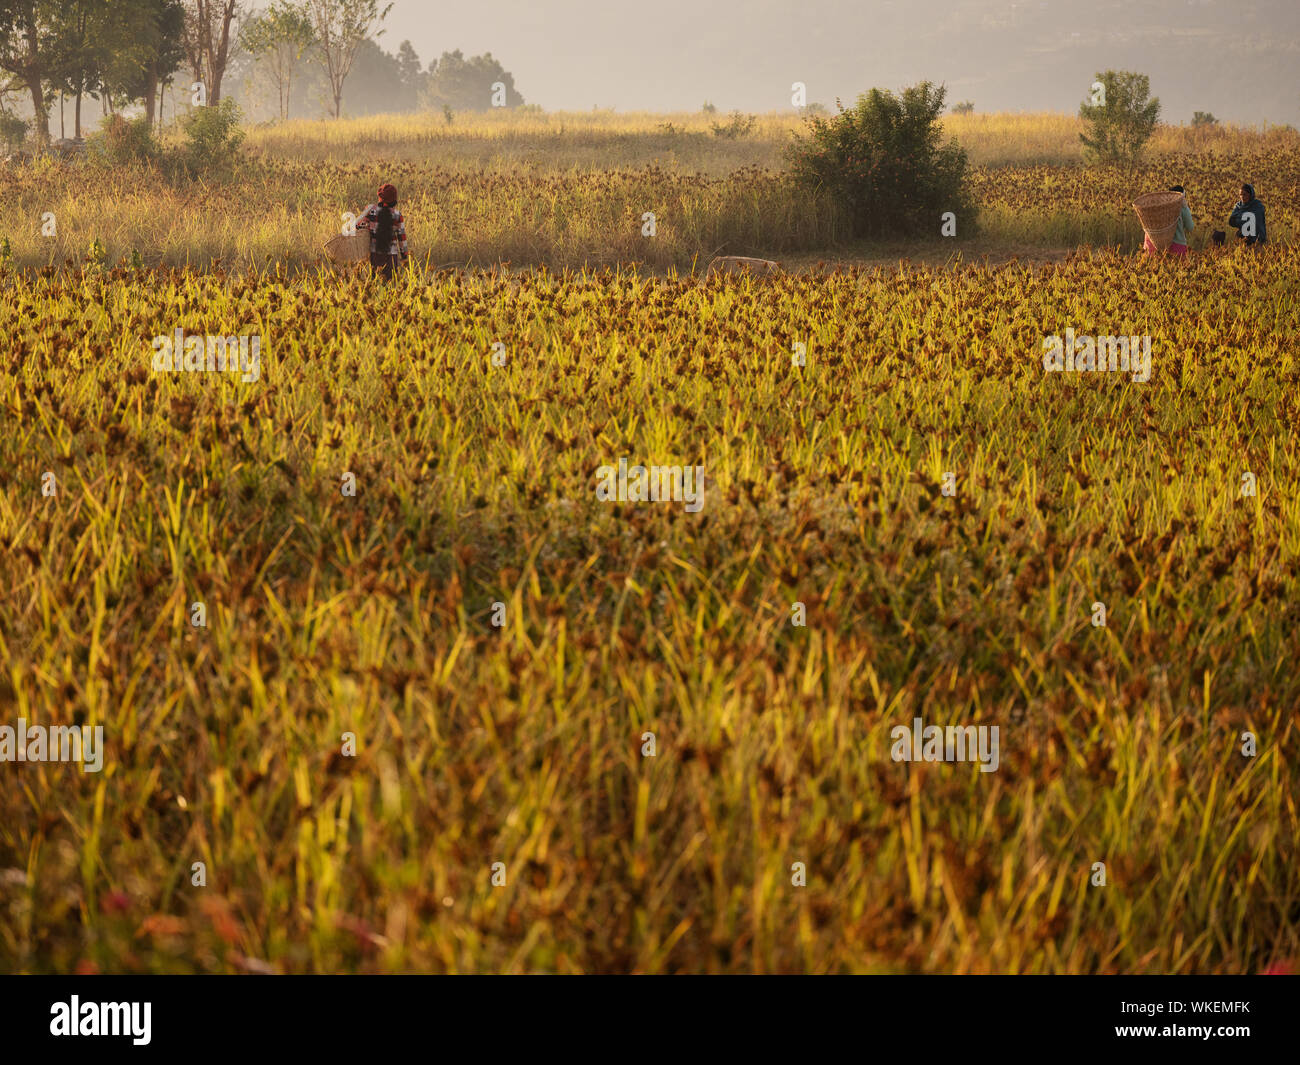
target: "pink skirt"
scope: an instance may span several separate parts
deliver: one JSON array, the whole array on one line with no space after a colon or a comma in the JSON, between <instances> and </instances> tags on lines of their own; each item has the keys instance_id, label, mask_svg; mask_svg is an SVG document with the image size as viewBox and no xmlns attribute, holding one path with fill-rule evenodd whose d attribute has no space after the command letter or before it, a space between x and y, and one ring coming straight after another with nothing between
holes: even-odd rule
<instances>
[{"instance_id":1,"label":"pink skirt","mask_svg":"<svg viewBox=\"0 0 1300 1065\"><path fill-rule=\"evenodd\" d=\"M1167 253L1175 256L1187 256L1189 250L1187 245L1175 243L1171 243L1167 250ZM1149 236L1145 236L1143 250L1149 254L1155 254L1158 250L1151 240Z\"/></svg>"}]
</instances>

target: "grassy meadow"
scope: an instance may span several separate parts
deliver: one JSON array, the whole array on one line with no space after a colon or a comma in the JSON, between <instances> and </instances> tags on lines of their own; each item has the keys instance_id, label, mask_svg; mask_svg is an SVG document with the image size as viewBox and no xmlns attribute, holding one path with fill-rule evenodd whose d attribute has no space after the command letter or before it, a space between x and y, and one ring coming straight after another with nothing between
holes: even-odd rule
<instances>
[{"instance_id":1,"label":"grassy meadow","mask_svg":"<svg viewBox=\"0 0 1300 1065\"><path fill-rule=\"evenodd\" d=\"M249 132L250 174L179 189L124 170L92 184L56 164L0 173L5 215L57 212L56 252L14 230L0 279L0 721L104 727L103 771L56 763L0 764L0 972L836 972L1249 973L1292 964L1300 954L1300 706L1298 370L1295 134L1227 131L1213 152L1165 129L1139 176L1085 172L1071 156L1072 120L951 118L978 162L985 231L955 245L965 261L704 279L690 269L712 244L851 261L829 205L794 200L774 169L788 121L764 117L751 140L653 131L687 117L592 115L476 123L300 124ZM1129 254L1131 186L1196 173L1216 211L1246 168L1256 180L1276 246L1156 262ZM402 188L421 265L382 290L366 275L311 261L340 211L366 203L380 177ZM705 467L704 508L598 501L595 471L620 460ZM1043 338L1065 332L1150 336L1152 375L1044 373ZM153 371L151 339L174 331L263 338L259 376ZM913 721L999 727L1000 766L893 761L890 729ZM1076 246L1068 225L1102 239L1062 261L981 262L990 248ZM663 210L652 248L639 234L641 210ZM513 269L427 270L455 259ZM95 236L109 249L103 264L80 262ZM686 138L675 161L657 137Z\"/></svg>"},{"instance_id":2,"label":"grassy meadow","mask_svg":"<svg viewBox=\"0 0 1300 1065\"><path fill-rule=\"evenodd\" d=\"M914 243L869 246L854 241L839 205L794 188L782 175L783 150L802 123L793 116L759 116L750 134L730 140L710 131L727 116L596 114L490 115L447 123L438 116L290 123L250 130L241 161L230 173L176 185L145 166L98 167L45 160L21 169L0 168L0 202L5 202L11 263L25 269L82 261L92 241L101 241L109 264L139 256L144 265L307 270L319 264L322 245L342 227L342 215L371 203L382 179L397 185L408 220L413 253L427 268L451 264L582 269L633 263L653 272L702 270L716 253L806 261L899 258L918 252ZM1300 227L1300 132L1160 127L1142 164L1134 168L1083 168L1077 118L1039 115L952 115L944 126L970 153L979 218L958 218L956 238L942 238L937 217L933 240L920 250L932 257L1059 253L1079 248L1138 250L1143 236L1130 202L1138 193L1182 183L1199 223L1192 247L1205 246L1213 229L1223 228L1242 181L1251 181L1268 207L1271 240L1292 241ZM644 213L656 214L656 236L641 236ZM51 235L43 221L48 213L56 223Z\"/></svg>"}]
</instances>

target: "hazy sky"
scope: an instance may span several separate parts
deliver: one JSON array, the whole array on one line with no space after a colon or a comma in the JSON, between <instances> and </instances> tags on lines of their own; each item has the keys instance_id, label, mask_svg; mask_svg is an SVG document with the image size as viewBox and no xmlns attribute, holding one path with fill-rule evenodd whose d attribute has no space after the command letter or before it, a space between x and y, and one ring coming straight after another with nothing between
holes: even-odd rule
<instances>
[{"instance_id":1,"label":"hazy sky","mask_svg":"<svg viewBox=\"0 0 1300 1065\"><path fill-rule=\"evenodd\" d=\"M1170 121L1188 121L1193 110L1210 110L1222 119L1300 123L1300 0L736 0L462 0L396 0L381 44L391 52L408 37L425 63L445 50L490 51L513 73L523 97L548 109L697 110L707 98L721 110L788 108L792 81L806 82L809 100L832 105L837 94L847 102L870 86L896 88L926 78L947 83L951 102L970 98L979 110L1076 110L1098 69L1135 69L1148 74Z\"/></svg>"}]
</instances>

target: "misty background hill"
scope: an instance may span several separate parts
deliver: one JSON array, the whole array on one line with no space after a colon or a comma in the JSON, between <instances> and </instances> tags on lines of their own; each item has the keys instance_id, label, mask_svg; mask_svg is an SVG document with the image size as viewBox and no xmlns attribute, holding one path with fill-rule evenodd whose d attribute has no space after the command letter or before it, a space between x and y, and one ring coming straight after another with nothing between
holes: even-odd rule
<instances>
[{"instance_id":1,"label":"misty background hill","mask_svg":"<svg viewBox=\"0 0 1300 1065\"><path fill-rule=\"evenodd\" d=\"M809 100L832 105L873 86L897 88L926 78L947 83L950 103L970 98L979 111L1076 111L1098 69L1132 69L1148 74L1169 122L1189 122L1194 110L1211 111L1222 120L1300 124L1300 0L1087 0L798 0L655 0L494 0L490 5L446 4L430 0L397 0L380 43L392 53L407 38L425 62L446 50L461 48L467 55L490 51L513 73L522 96L546 109L697 110L707 98L723 110L770 110L790 107L790 83L805 81Z\"/></svg>"}]
</instances>

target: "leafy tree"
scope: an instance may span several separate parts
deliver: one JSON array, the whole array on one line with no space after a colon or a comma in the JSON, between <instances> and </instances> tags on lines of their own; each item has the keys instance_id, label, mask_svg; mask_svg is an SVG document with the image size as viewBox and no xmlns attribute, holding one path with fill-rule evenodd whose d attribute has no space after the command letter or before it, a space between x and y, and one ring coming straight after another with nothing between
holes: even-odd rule
<instances>
[{"instance_id":1,"label":"leafy tree","mask_svg":"<svg viewBox=\"0 0 1300 1065\"><path fill-rule=\"evenodd\" d=\"M0 143L7 152L12 152L20 147L28 131L28 125L25 120L4 110L0 110Z\"/></svg>"},{"instance_id":2,"label":"leafy tree","mask_svg":"<svg viewBox=\"0 0 1300 1065\"><path fill-rule=\"evenodd\" d=\"M184 9L180 0L145 0L145 4L152 12L143 67L145 84L146 117L153 120L156 114L161 125L162 91L184 64Z\"/></svg>"},{"instance_id":3,"label":"leafy tree","mask_svg":"<svg viewBox=\"0 0 1300 1065\"><path fill-rule=\"evenodd\" d=\"M972 113L974 110L974 103L971 101L964 101L954 105L951 110L953 114L963 115Z\"/></svg>"},{"instance_id":4,"label":"leafy tree","mask_svg":"<svg viewBox=\"0 0 1300 1065\"><path fill-rule=\"evenodd\" d=\"M1080 115L1089 125L1089 134L1080 134L1086 161L1095 163L1131 162L1137 159L1153 132L1160 114L1159 98L1150 98L1149 78L1145 75L1127 71L1108 71L1095 75L1101 91L1100 98L1095 104L1096 93L1080 107Z\"/></svg>"},{"instance_id":5,"label":"leafy tree","mask_svg":"<svg viewBox=\"0 0 1300 1065\"><path fill-rule=\"evenodd\" d=\"M419 106L425 75L421 68L413 85L403 77L403 68L410 70L409 60L404 64L401 52L391 54L373 39L366 39L358 45L346 82L343 101L343 114L356 115L415 111ZM294 115L334 115L333 91L325 67L319 60L319 45L312 45L293 77L289 101ZM279 118L279 112L272 80L263 61L242 48L231 69L227 82L234 76L242 79L240 102L246 113L262 118Z\"/></svg>"},{"instance_id":6,"label":"leafy tree","mask_svg":"<svg viewBox=\"0 0 1300 1065\"><path fill-rule=\"evenodd\" d=\"M505 86L505 105L510 108L524 105L524 98L515 90L513 77L489 52L466 60L460 49L452 52L444 52L441 58L430 63L424 105L430 108L449 106L456 111L484 111L491 108L494 93L493 85L499 83Z\"/></svg>"},{"instance_id":7,"label":"leafy tree","mask_svg":"<svg viewBox=\"0 0 1300 1065\"><path fill-rule=\"evenodd\" d=\"M378 28L392 9L392 2L380 9L379 0L306 0L308 14L315 34L318 53L327 75L333 100L335 118L341 117L341 105L344 85L362 42L382 35L384 31Z\"/></svg>"},{"instance_id":8,"label":"leafy tree","mask_svg":"<svg viewBox=\"0 0 1300 1065\"><path fill-rule=\"evenodd\" d=\"M720 138L733 140L746 137L752 132L756 124L756 117L752 115L745 115L738 111L732 111L726 123L715 122L711 123L711 129L714 135Z\"/></svg>"},{"instance_id":9,"label":"leafy tree","mask_svg":"<svg viewBox=\"0 0 1300 1065\"><path fill-rule=\"evenodd\" d=\"M787 150L793 180L802 187L827 194L848 210L855 235L866 237L939 231L942 213L953 212L971 233L976 211L969 185L967 154L953 141L943 144L940 122L946 90L924 81L898 95L877 88L859 96L854 106L829 118L813 115L805 120L806 130Z\"/></svg>"},{"instance_id":10,"label":"leafy tree","mask_svg":"<svg viewBox=\"0 0 1300 1065\"><path fill-rule=\"evenodd\" d=\"M29 94L34 112L32 129L37 142L42 145L49 144L49 86L60 77L67 59L67 40L61 31L63 3L58 0L0 0L0 71L9 77L2 87L5 92L20 90Z\"/></svg>"},{"instance_id":11,"label":"leafy tree","mask_svg":"<svg viewBox=\"0 0 1300 1065\"><path fill-rule=\"evenodd\" d=\"M417 53L409 40L405 40L400 44L397 56L399 74L405 86L412 92L417 94L422 87L424 76L423 68Z\"/></svg>"},{"instance_id":12,"label":"leafy tree","mask_svg":"<svg viewBox=\"0 0 1300 1065\"><path fill-rule=\"evenodd\" d=\"M315 42L315 35L305 7L286 0L276 0L268 11L245 22L240 31L240 45L250 54L263 62L277 89L281 120L288 120L293 77L305 53Z\"/></svg>"},{"instance_id":13,"label":"leafy tree","mask_svg":"<svg viewBox=\"0 0 1300 1065\"><path fill-rule=\"evenodd\" d=\"M151 127L158 116L161 88L181 66L185 59L183 42L184 28L184 10L180 0L118 0L110 10L111 19L97 38L104 52L100 75L101 87L110 94L127 101L143 100L147 122Z\"/></svg>"},{"instance_id":14,"label":"leafy tree","mask_svg":"<svg viewBox=\"0 0 1300 1065\"><path fill-rule=\"evenodd\" d=\"M109 56L104 37L110 27L107 0L71 0L61 6L56 33L62 42L63 61L56 82L59 91L74 98L74 138L82 138L82 102L85 95L96 96L100 90L103 68Z\"/></svg>"},{"instance_id":15,"label":"leafy tree","mask_svg":"<svg viewBox=\"0 0 1300 1065\"><path fill-rule=\"evenodd\" d=\"M1192 123L1193 127L1213 127L1219 125L1219 121L1212 113L1206 112L1194 111Z\"/></svg>"},{"instance_id":16,"label":"leafy tree","mask_svg":"<svg viewBox=\"0 0 1300 1065\"><path fill-rule=\"evenodd\" d=\"M386 51L372 40L361 42L348 81L347 94L350 114L387 113L416 110L420 93L403 79L401 59Z\"/></svg>"},{"instance_id":17,"label":"leafy tree","mask_svg":"<svg viewBox=\"0 0 1300 1065\"><path fill-rule=\"evenodd\" d=\"M184 0L185 12L184 48L186 57L195 80L203 83L206 89L208 104L216 105L221 101L222 84L232 53L232 46L237 39L234 23L242 14L240 0Z\"/></svg>"}]
</instances>

